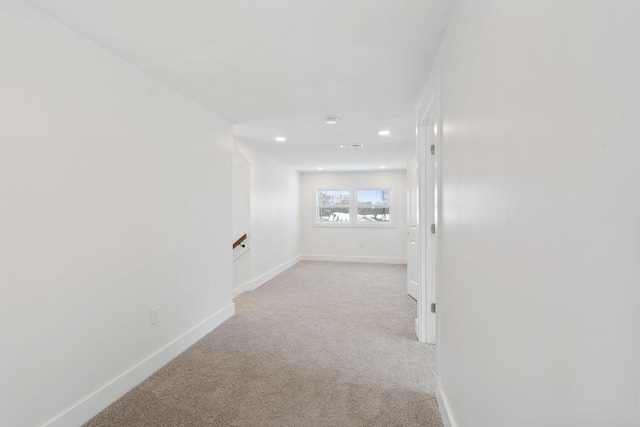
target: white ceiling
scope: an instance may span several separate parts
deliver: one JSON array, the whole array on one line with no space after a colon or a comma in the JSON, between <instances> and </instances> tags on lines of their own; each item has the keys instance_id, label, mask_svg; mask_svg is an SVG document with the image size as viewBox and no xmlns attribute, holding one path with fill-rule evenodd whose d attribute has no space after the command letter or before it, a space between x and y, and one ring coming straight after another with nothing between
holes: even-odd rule
<instances>
[{"instance_id":1,"label":"white ceiling","mask_svg":"<svg viewBox=\"0 0 640 427\"><path fill-rule=\"evenodd\" d=\"M231 122L237 137L298 170L368 170L384 165L388 168L404 168L414 149L415 141L414 110L449 16L452 0L74 0L26 0L31 4ZM340 150L339 144L364 143L363 149ZM323 120L329 116L339 117L338 125L326 125ZM391 130L391 136L381 137L376 134L381 129ZM273 140L278 134L287 138L283 144Z\"/></svg>"}]
</instances>

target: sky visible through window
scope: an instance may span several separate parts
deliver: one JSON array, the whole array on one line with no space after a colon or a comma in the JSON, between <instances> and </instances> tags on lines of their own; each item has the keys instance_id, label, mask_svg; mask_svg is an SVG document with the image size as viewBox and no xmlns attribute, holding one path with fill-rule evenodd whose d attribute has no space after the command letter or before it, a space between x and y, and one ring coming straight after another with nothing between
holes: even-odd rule
<instances>
[{"instance_id":1,"label":"sky visible through window","mask_svg":"<svg viewBox=\"0 0 640 427\"><path fill-rule=\"evenodd\" d=\"M318 192L319 198L319 203L321 206L334 205L349 205L350 201L350 194L349 190L321 190Z\"/></svg>"},{"instance_id":2,"label":"sky visible through window","mask_svg":"<svg viewBox=\"0 0 640 427\"><path fill-rule=\"evenodd\" d=\"M357 203L360 204L385 205L389 204L390 191L387 189L382 190L380 189L374 189L370 190L357 190Z\"/></svg>"}]
</instances>

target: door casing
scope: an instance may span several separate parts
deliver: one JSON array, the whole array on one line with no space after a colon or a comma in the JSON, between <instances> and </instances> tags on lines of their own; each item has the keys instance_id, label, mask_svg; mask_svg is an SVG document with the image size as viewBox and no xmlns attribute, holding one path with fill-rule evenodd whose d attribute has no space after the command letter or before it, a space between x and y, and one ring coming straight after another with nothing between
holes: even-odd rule
<instances>
[{"instance_id":1,"label":"door casing","mask_svg":"<svg viewBox=\"0 0 640 427\"><path fill-rule=\"evenodd\" d=\"M437 78L433 78L426 88L417 110L417 150L419 177L418 186L419 212L419 246L420 260L419 264L418 305L416 324L416 334L420 342L434 344L437 340L437 299L438 275L437 262L439 243L440 227L438 214L440 207L440 181L439 174L441 133L439 99L437 91ZM431 308L433 303L436 309L434 313ZM436 230L432 234L432 225Z\"/></svg>"},{"instance_id":2,"label":"door casing","mask_svg":"<svg viewBox=\"0 0 640 427\"><path fill-rule=\"evenodd\" d=\"M413 156L407 163L407 223L408 227L407 238L407 293L417 301L418 299L418 292L420 277L419 269L420 261L420 246L418 195L418 183L419 179L418 162L417 156Z\"/></svg>"}]
</instances>

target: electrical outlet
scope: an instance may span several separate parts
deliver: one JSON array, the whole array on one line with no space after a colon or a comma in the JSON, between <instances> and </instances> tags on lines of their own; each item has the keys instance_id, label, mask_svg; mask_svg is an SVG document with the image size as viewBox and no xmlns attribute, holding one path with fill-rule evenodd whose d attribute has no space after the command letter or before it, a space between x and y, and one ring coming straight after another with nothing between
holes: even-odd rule
<instances>
[{"instance_id":1,"label":"electrical outlet","mask_svg":"<svg viewBox=\"0 0 640 427\"><path fill-rule=\"evenodd\" d=\"M155 307L151 309L151 323L152 325L158 323L159 321L159 307Z\"/></svg>"}]
</instances>

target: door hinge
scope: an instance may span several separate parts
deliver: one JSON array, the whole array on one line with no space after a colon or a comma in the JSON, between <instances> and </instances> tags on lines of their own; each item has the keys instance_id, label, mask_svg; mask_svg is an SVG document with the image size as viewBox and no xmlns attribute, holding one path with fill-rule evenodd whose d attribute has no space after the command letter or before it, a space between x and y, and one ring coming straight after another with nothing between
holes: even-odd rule
<instances>
[{"instance_id":1,"label":"door hinge","mask_svg":"<svg viewBox=\"0 0 640 427\"><path fill-rule=\"evenodd\" d=\"M435 145L431 145L430 150L432 155L435 154Z\"/></svg>"},{"instance_id":2,"label":"door hinge","mask_svg":"<svg viewBox=\"0 0 640 427\"><path fill-rule=\"evenodd\" d=\"M436 229L435 224L432 224L431 227L431 233L434 234L436 233Z\"/></svg>"},{"instance_id":3,"label":"door hinge","mask_svg":"<svg viewBox=\"0 0 640 427\"><path fill-rule=\"evenodd\" d=\"M436 303L432 303L431 306L431 311L432 313L436 313Z\"/></svg>"}]
</instances>

